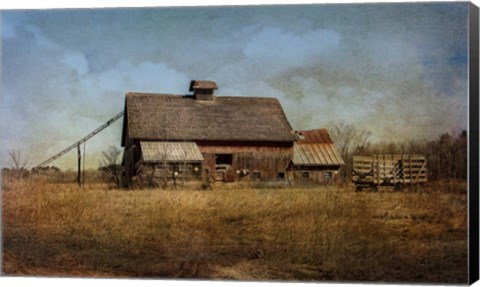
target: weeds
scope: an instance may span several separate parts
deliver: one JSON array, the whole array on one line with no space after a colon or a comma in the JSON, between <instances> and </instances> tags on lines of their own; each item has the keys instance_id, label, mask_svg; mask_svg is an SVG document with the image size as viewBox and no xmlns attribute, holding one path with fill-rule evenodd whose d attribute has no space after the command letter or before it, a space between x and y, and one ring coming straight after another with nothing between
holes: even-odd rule
<instances>
[{"instance_id":1,"label":"weeds","mask_svg":"<svg viewBox=\"0 0 480 287\"><path fill-rule=\"evenodd\" d=\"M254 189L231 186L223 189L219 185L208 191L190 190L106 190L100 185L87 185L83 190L72 184L52 184L36 181L5 180L3 188L3 273L13 275L151 277L165 277L242 279L327 280L343 281L436 282L465 283L467 279L467 253L466 194L435 191L392 193L357 193L335 187L307 188Z\"/></svg>"}]
</instances>

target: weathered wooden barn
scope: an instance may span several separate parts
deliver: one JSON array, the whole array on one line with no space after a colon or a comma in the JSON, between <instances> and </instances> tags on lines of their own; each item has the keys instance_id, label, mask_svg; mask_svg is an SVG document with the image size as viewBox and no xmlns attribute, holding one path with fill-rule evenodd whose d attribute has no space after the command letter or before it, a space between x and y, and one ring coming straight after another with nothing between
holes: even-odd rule
<instances>
[{"instance_id":1,"label":"weathered wooden barn","mask_svg":"<svg viewBox=\"0 0 480 287\"><path fill-rule=\"evenodd\" d=\"M332 184L336 182L337 173L339 169L344 163L343 159L334 144L327 129L314 129L316 130L297 131L295 132L298 138L294 145L293 154L293 158L288 170L289 178L293 180L296 184L310 184L308 183Z\"/></svg>"},{"instance_id":2,"label":"weathered wooden barn","mask_svg":"<svg viewBox=\"0 0 480 287\"><path fill-rule=\"evenodd\" d=\"M291 162L294 143L297 139L278 100L274 98L214 96L214 92L217 88L216 82L206 81L192 81L189 88L193 95L154 94L144 93L126 93L125 112L122 137L122 145L125 149L123 162L126 182L129 186L133 177L144 176L158 180L175 180L189 178L196 178L204 180L232 181L241 180L249 181L262 180L285 180L287 168Z\"/></svg>"}]
</instances>

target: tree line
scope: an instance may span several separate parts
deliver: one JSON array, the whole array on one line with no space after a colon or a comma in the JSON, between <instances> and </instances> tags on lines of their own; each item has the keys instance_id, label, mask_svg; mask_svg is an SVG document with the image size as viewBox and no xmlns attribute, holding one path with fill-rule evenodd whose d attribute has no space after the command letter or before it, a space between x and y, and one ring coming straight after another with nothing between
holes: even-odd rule
<instances>
[{"instance_id":1,"label":"tree line","mask_svg":"<svg viewBox=\"0 0 480 287\"><path fill-rule=\"evenodd\" d=\"M404 142L386 141L375 143L371 142L371 132L363 128L350 123L340 122L330 123L329 130L332 138L346 164L340 170L340 178L343 185L351 181L352 167L352 159L354 155L395 154L416 154L425 155L427 162L428 177L433 180L446 179L466 179L468 167L468 137L466 129L458 134L444 133L432 140L402 141Z\"/></svg>"},{"instance_id":2,"label":"tree line","mask_svg":"<svg viewBox=\"0 0 480 287\"><path fill-rule=\"evenodd\" d=\"M426 156L427 164L428 178L433 180L446 179L466 179L468 168L468 136L465 130L458 134L444 133L432 140L405 141L401 142L385 141L374 143L371 139L371 132L363 128L350 123L336 122L327 126L332 138L345 163L339 171L341 183L344 185L351 181L352 169L352 159L354 155L395 154L418 154ZM106 181L111 183L115 186L121 186L122 169L120 163L121 150L111 145L107 150L102 152L102 158L99 163L99 170ZM2 169L4 175L8 174L18 178L28 175L30 161L28 156L17 150L9 152L8 167ZM55 167L43 167L39 171L59 173L59 169Z\"/></svg>"}]
</instances>

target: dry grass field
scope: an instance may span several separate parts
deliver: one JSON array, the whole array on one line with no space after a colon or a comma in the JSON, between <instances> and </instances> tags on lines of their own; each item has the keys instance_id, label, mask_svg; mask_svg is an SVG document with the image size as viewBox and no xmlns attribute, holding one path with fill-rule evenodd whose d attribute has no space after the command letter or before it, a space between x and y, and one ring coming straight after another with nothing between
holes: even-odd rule
<instances>
[{"instance_id":1,"label":"dry grass field","mask_svg":"<svg viewBox=\"0 0 480 287\"><path fill-rule=\"evenodd\" d=\"M4 179L2 190L3 261L2 272L6 275L185 278L201 278L259 280L343 281L436 282L467 283L467 192L446 192L443 184L431 184L417 191L356 193L351 189L333 187L268 189L264 188L244 188L237 186L215 186L213 190L107 190L99 184L88 185L82 189L73 184L50 184L38 181Z\"/></svg>"}]
</instances>

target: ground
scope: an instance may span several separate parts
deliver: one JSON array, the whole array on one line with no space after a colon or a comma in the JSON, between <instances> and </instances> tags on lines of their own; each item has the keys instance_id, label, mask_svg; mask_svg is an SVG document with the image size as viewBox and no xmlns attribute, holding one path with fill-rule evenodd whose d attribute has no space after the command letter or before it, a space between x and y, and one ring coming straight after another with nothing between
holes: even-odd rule
<instances>
[{"instance_id":1,"label":"ground","mask_svg":"<svg viewBox=\"0 0 480 287\"><path fill-rule=\"evenodd\" d=\"M246 280L354 281L467 283L467 195L465 191L465 182L455 183L455 188L451 188L451 183L431 183L416 190L368 192L356 193L354 187L264 188L250 188L233 185L215 185L211 191L192 188L128 190L107 189L102 184L93 184L80 188L73 184L52 184L31 179L17 180L6 179L2 186L3 244L3 274L14 275L179 278L235 279Z\"/></svg>"}]
</instances>

